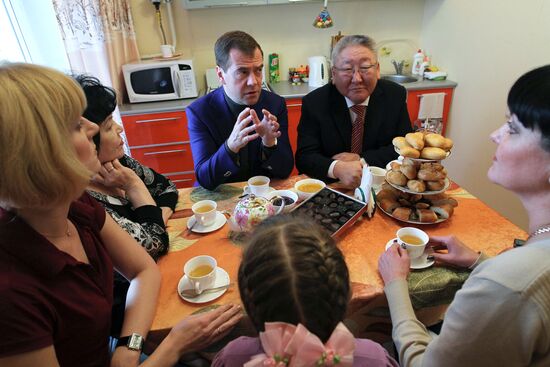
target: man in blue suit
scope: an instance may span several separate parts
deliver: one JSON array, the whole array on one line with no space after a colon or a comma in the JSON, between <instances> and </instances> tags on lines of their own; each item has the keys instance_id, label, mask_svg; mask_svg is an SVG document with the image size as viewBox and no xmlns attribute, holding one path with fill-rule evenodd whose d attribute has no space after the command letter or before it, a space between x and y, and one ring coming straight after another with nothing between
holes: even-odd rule
<instances>
[{"instance_id":1,"label":"man in blue suit","mask_svg":"<svg viewBox=\"0 0 550 367\"><path fill-rule=\"evenodd\" d=\"M281 178L286 178L292 170L294 162L288 136L288 121L286 105L283 98L262 88L263 52L259 44L249 35L240 31L234 31L223 34L215 43L216 70L222 87L200 98L189 106L186 110L188 126L196 176L199 184L205 188L212 190L222 183L244 181L253 176L258 175Z\"/></svg>"}]
</instances>

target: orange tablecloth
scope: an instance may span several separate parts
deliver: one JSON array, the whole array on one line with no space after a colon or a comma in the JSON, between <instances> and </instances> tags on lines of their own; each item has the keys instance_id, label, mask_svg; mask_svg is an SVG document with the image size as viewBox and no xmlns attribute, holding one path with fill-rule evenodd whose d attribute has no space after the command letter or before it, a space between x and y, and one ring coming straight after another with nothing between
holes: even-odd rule
<instances>
[{"instance_id":1,"label":"orange tablecloth","mask_svg":"<svg viewBox=\"0 0 550 367\"><path fill-rule=\"evenodd\" d=\"M171 243L169 253L158 261L162 276L162 282L158 305L151 330L167 329L185 316L212 304L240 303L239 295L236 283L241 251L241 247L229 239L229 224L210 234L199 234L187 232L187 220L191 217L192 193L196 188L180 189L176 211L168 223L168 229ZM384 307L383 282L377 271L377 262L388 240L392 239L397 229L406 225L377 210L373 218L359 221L341 236L339 245L345 255L352 283L353 295L349 310L350 318L348 325L358 336L374 336L365 331L365 325L358 326L361 323L376 324L376 318L371 311L379 306ZM511 246L514 238L526 238L526 233L462 188L454 183L446 193L457 199L459 204L451 218L443 223L419 226L430 235L441 235L454 234L471 247L492 256ZM183 274L183 265L189 258L204 254L211 255L217 259L219 265L228 272L232 285L222 297L209 303L197 305L182 300L177 293L177 285ZM218 210L232 210L239 199L236 189L235 194L230 198L218 201ZM296 176L285 180L271 182L274 188L292 188L295 182L304 177ZM435 315L440 316L441 308L436 312L428 308L418 311L419 317L424 313L426 320ZM379 332L384 333L388 332L387 314L380 314L380 320L387 320ZM236 188L242 188L246 183L236 183L230 185ZM365 321L368 316L371 320Z\"/></svg>"}]
</instances>

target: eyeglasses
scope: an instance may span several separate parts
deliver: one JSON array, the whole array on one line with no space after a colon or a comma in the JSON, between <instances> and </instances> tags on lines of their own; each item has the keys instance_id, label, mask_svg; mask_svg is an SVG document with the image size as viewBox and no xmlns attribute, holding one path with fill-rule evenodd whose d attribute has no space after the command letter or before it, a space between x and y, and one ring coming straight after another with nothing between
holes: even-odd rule
<instances>
[{"instance_id":1,"label":"eyeglasses","mask_svg":"<svg viewBox=\"0 0 550 367\"><path fill-rule=\"evenodd\" d=\"M354 72L359 72L362 77L367 76L370 70L374 68L379 64L377 63L373 63L375 64L367 65L363 65L359 67L355 68L339 68L335 66L334 65L334 69L338 71L343 77L350 78L356 73Z\"/></svg>"}]
</instances>

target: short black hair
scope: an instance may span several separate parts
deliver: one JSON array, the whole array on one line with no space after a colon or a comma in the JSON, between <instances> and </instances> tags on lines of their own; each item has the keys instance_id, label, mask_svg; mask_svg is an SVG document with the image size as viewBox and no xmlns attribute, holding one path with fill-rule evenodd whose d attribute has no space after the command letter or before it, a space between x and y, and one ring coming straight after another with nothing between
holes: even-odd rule
<instances>
[{"instance_id":1,"label":"short black hair","mask_svg":"<svg viewBox=\"0 0 550 367\"><path fill-rule=\"evenodd\" d=\"M253 56L256 49L260 51L263 57L263 51L257 41L253 37L246 33L241 31L230 31L219 37L215 44L214 48L216 64L226 72L229 65L229 54L232 49L236 49L248 56Z\"/></svg>"},{"instance_id":2,"label":"short black hair","mask_svg":"<svg viewBox=\"0 0 550 367\"><path fill-rule=\"evenodd\" d=\"M541 141L543 149L550 151L550 65L546 65L532 70L522 75L514 84L509 92L507 102L510 113L515 114L520 122L527 128L540 131L542 136Z\"/></svg>"},{"instance_id":3,"label":"short black hair","mask_svg":"<svg viewBox=\"0 0 550 367\"><path fill-rule=\"evenodd\" d=\"M73 78L79 83L83 90L87 101L87 106L82 116L91 121L101 126L101 125L106 119L115 109L117 105L117 96L115 90L102 84L98 78L89 75L82 74L73 76ZM99 131L93 139L99 151L100 136Z\"/></svg>"}]
</instances>

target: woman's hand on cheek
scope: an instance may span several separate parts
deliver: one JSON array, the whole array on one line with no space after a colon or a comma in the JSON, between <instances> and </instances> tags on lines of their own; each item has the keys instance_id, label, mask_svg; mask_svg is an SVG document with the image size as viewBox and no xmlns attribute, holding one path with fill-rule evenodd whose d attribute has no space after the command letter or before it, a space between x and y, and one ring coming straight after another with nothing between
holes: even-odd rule
<instances>
[{"instance_id":1,"label":"woman's hand on cheek","mask_svg":"<svg viewBox=\"0 0 550 367\"><path fill-rule=\"evenodd\" d=\"M124 190L128 190L136 180L139 180L139 177L130 169L124 166L116 159L114 161L108 162L103 163L101 168L99 172L103 180L102 184L108 187L115 188L119 188Z\"/></svg>"},{"instance_id":2,"label":"woman's hand on cheek","mask_svg":"<svg viewBox=\"0 0 550 367\"><path fill-rule=\"evenodd\" d=\"M406 279L410 271L410 259L407 251L399 247L396 241L392 246L380 256L378 264L379 271L383 279L385 284L387 284L394 280L402 279Z\"/></svg>"}]
</instances>

